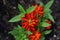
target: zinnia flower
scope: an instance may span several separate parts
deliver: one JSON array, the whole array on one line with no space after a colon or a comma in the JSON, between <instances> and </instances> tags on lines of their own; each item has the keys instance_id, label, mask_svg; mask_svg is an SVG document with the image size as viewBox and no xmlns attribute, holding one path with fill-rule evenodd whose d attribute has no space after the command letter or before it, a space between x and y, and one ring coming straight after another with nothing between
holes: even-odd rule
<instances>
[{"instance_id":1,"label":"zinnia flower","mask_svg":"<svg viewBox=\"0 0 60 40\"><path fill-rule=\"evenodd\" d=\"M35 13L33 14L38 14L38 15L40 18L43 14L43 7L39 5L36 4L36 9L34 11ZM34 6L34 5L33 4L33 6Z\"/></svg>"},{"instance_id":2,"label":"zinnia flower","mask_svg":"<svg viewBox=\"0 0 60 40\"><path fill-rule=\"evenodd\" d=\"M37 31L34 32L30 35L28 36L29 40L39 40L41 36L41 33Z\"/></svg>"},{"instance_id":3,"label":"zinnia flower","mask_svg":"<svg viewBox=\"0 0 60 40\"><path fill-rule=\"evenodd\" d=\"M51 26L49 26L45 28L48 30L51 29ZM47 20L45 21L50 24L51 24L51 21Z\"/></svg>"},{"instance_id":4,"label":"zinnia flower","mask_svg":"<svg viewBox=\"0 0 60 40\"><path fill-rule=\"evenodd\" d=\"M38 20L34 15L33 13L29 13L31 14L26 14L25 17L22 18L22 27L25 28L26 28L26 30L34 31L36 29L34 27L38 25Z\"/></svg>"}]
</instances>

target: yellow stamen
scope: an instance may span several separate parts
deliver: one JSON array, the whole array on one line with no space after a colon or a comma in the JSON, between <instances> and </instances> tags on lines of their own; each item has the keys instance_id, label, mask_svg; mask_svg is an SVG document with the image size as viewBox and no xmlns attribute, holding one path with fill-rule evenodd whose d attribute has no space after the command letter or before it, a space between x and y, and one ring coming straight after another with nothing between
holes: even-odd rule
<instances>
[{"instance_id":1,"label":"yellow stamen","mask_svg":"<svg viewBox=\"0 0 60 40\"><path fill-rule=\"evenodd\" d=\"M31 21L33 20L29 20L29 23L33 22Z\"/></svg>"}]
</instances>

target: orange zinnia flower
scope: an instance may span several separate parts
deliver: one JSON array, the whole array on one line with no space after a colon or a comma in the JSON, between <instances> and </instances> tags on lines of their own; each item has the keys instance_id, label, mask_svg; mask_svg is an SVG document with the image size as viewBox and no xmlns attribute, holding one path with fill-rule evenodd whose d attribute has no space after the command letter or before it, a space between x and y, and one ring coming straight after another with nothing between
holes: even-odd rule
<instances>
[{"instance_id":1,"label":"orange zinnia flower","mask_svg":"<svg viewBox=\"0 0 60 40\"><path fill-rule=\"evenodd\" d=\"M48 30L51 29L51 26L49 26L45 28ZM45 21L50 24L51 24L51 21L47 20Z\"/></svg>"},{"instance_id":2,"label":"orange zinnia flower","mask_svg":"<svg viewBox=\"0 0 60 40\"><path fill-rule=\"evenodd\" d=\"M36 4L36 9L34 11L35 13L33 14L38 14L39 18L40 17L43 15L43 7L41 7L41 6ZM34 5L33 4L33 6L34 6Z\"/></svg>"},{"instance_id":3,"label":"orange zinnia flower","mask_svg":"<svg viewBox=\"0 0 60 40\"><path fill-rule=\"evenodd\" d=\"M39 40L41 36L41 33L37 31L34 32L30 35L28 36L29 40Z\"/></svg>"},{"instance_id":4,"label":"orange zinnia flower","mask_svg":"<svg viewBox=\"0 0 60 40\"><path fill-rule=\"evenodd\" d=\"M25 17L22 18L22 27L25 28L26 28L26 30L34 31L36 29L33 27L38 25L38 20L34 15L33 13L29 13L31 14L26 14Z\"/></svg>"}]
</instances>

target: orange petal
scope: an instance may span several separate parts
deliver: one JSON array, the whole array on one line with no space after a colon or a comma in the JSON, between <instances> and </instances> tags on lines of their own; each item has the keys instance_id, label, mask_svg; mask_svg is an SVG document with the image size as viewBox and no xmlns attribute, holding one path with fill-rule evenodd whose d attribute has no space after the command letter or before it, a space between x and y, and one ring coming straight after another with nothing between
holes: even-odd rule
<instances>
[{"instance_id":1,"label":"orange petal","mask_svg":"<svg viewBox=\"0 0 60 40\"><path fill-rule=\"evenodd\" d=\"M26 18L22 17L21 20L26 21L28 21Z\"/></svg>"},{"instance_id":2,"label":"orange petal","mask_svg":"<svg viewBox=\"0 0 60 40\"><path fill-rule=\"evenodd\" d=\"M45 30L50 30L51 28L51 26L49 26L45 28L47 29Z\"/></svg>"}]
</instances>

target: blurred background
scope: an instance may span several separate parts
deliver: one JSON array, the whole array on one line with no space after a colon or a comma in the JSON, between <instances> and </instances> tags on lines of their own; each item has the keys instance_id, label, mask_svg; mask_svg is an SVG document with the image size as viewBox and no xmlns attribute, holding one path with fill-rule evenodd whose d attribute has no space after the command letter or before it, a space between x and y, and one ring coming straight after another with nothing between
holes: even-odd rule
<instances>
[{"instance_id":1,"label":"blurred background","mask_svg":"<svg viewBox=\"0 0 60 40\"><path fill-rule=\"evenodd\" d=\"M24 8L24 9L28 8L31 4L39 4L40 1L42 1L45 5L49 0L0 0L0 40L15 40L15 37L14 39L13 35L7 33L10 31L18 24L20 25L21 22L9 23L8 20L15 16L19 14L18 6L17 8L18 3L22 5ZM52 27L53 32L51 34L47 35L45 40L60 40L60 0L54 0L54 2L51 8L52 12L53 11L52 15L54 18L56 23L52 25L53 29Z\"/></svg>"}]
</instances>

